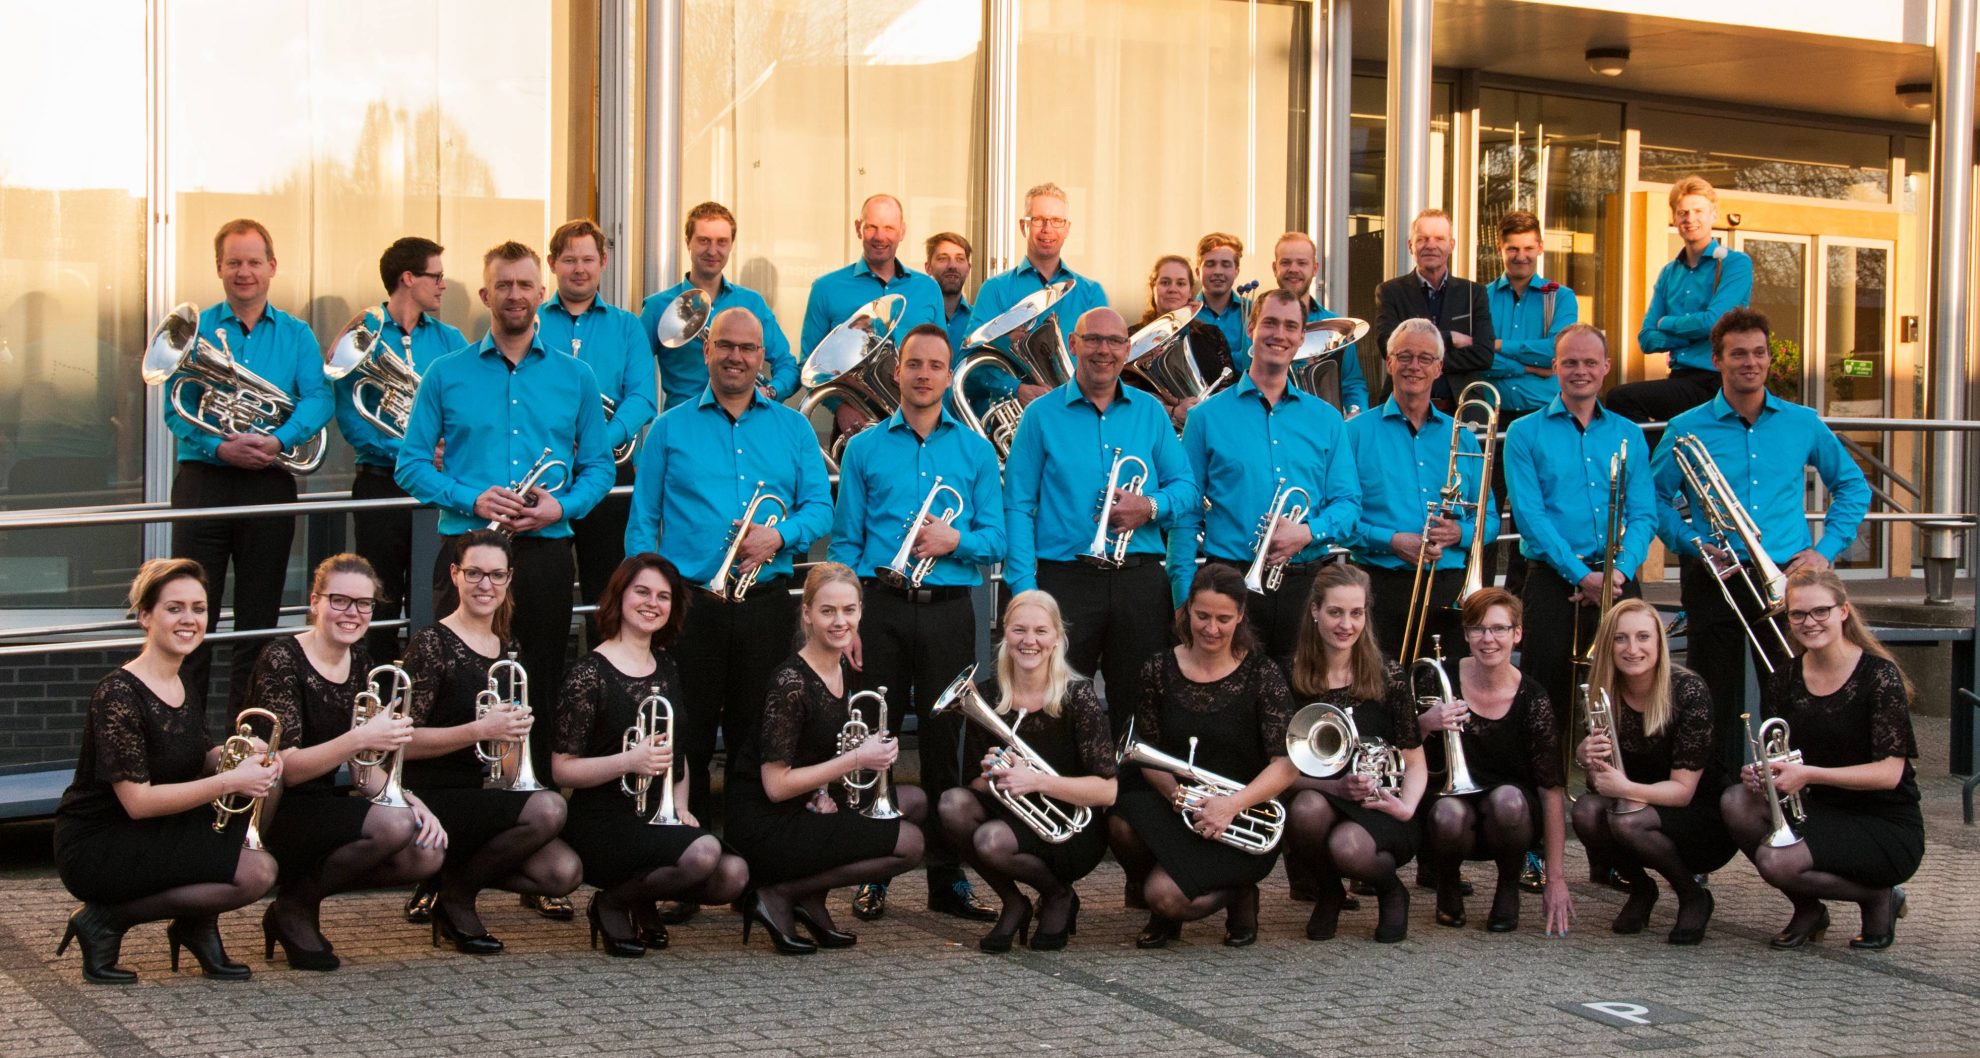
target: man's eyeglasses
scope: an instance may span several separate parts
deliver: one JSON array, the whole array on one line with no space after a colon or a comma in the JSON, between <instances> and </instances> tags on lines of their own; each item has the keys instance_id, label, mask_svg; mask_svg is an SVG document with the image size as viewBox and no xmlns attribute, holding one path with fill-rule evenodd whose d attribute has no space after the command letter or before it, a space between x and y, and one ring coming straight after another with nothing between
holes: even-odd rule
<instances>
[{"instance_id":1,"label":"man's eyeglasses","mask_svg":"<svg viewBox=\"0 0 1980 1058\"><path fill-rule=\"evenodd\" d=\"M1393 362L1399 366L1419 365L1428 366L1442 360L1441 356L1435 354L1421 353L1393 352L1388 355Z\"/></svg>"},{"instance_id":2,"label":"man's eyeglasses","mask_svg":"<svg viewBox=\"0 0 1980 1058\"><path fill-rule=\"evenodd\" d=\"M1069 229L1069 218L1032 217L1028 216L1021 219L1024 223L1051 231L1063 232Z\"/></svg>"},{"instance_id":3,"label":"man's eyeglasses","mask_svg":"<svg viewBox=\"0 0 1980 1058\"><path fill-rule=\"evenodd\" d=\"M1122 349L1128 346L1130 340L1127 336L1117 335L1106 335L1086 334L1076 336L1083 344L1114 349Z\"/></svg>"},{"instance_id":4,"label":"man's eyeglasses","mask_svg":"<svg viewBox=\"0 0 1980 1058\"><path fill-rule=\"evenodd\" d=\"M374 612L377 600L365 597L354 597L337 593L319 593L318 597L323 598L331 609L338 612L345 612L354 609L360 614L368 615Z\"/></svg>"},{"instance_id":5,"label":"man's eyeglasses","mask_svg":"<svg viewBox=\"0 0 1980 1058\"><path fill-rule=\"evenodd\" d=\"M764 345L753 343L739 343L727 340L718 339L713 343L716 350L723 355L741 354L746 356L755 354L763 349Z\"/></svg>"},{"instance_id":6,"label":"man's eyeglasses","mask_svg":"<svg viewBox=\"0 0 1980 1058\"><path fill-rule=\"evenodd\" d=\"M411 273L416 277L425 278L437 282L444 282L444 272L437 271L431 272L419 271Z\"/></svg>"},{"instance_id":7,"label":"man's eyeglasses","mask_svg":"<svg viewBox=\"0 0 1980 1058\"><path fill-rule=\"evenodd\" d=\"M477 584L485 580L496 586L501 586L506 584L511 580L513 570L507 569L484 570L475 567L454 567L469 584Z\"/></svg>"}]
</instances>

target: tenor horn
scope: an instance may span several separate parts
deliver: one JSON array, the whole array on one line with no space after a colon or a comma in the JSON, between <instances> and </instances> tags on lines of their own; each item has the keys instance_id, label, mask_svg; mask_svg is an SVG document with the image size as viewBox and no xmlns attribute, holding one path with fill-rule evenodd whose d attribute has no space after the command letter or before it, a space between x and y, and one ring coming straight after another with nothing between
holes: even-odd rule
<instances>
[{"instance_id":1,"label":"tenor horn","mask_svg":"<svg viewBox=\"0 0 1980 1058\"><path fill-rule=\"evenodd\" d=\"M165 385L167 401L180 418L200 431L223 438L244 432L272 436L295 412L295 403L288 393L238 362L230 353L223 331L216 348L198 333L198 310L191 302L179 304L154 330L141 361L141 376L147 385ZM310 474L320 466L326 449L326 433L321 429L311 437L282 451L275 462L296 474Z\"/></svg>"},{"instance_id":2,"label":"tenor horn","mask_svg":"<svg viewBox=\"0 0 1980 1058\"><path fill-rule=\"evenodd\" d=\"M1021 761L1036 772L1055 777L1060 774L1041 756L1018 737L1017 728L1022 724L1023 714L1009 724L978 693L974 681L976 667L974 663L961 672L942 693L927 713L931 718L954 712L987 731L998 745L994 751L1000 767L1008 768ZM1014 794L987 779L988 789L994 798L1048 844L1063 844L1091 824L1093 812L1088 806L1070 806L1041 794Z\"/></svg>"}]
</instances>

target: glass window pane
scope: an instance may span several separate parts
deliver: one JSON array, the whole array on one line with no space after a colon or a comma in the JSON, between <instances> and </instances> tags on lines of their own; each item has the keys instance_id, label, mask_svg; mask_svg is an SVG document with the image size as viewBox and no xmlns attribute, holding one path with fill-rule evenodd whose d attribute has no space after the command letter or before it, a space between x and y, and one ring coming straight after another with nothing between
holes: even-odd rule
<instances>
[{"instance_id":1,"label":"glass window pane","mask_svg":"<svg viewBox=\"0 0 1980 1058\"><path fill-rule=\"evenodd\" d=\"M1750 307L1765 313L1770 323L1772 360L1769 382L1770 391L1785 400L1801 403L1804 389L1806 339L1805 322L1810 293L1807 278L1807 242L1797 238L1770 238L1763 235L1742 234L1738 247L1751 257L1754 267L1754 286Z\"/></svg>"},{"instance_id":2,"label":"glass window pane","mask_svg":"<svg viewBox=\"0 0 1980 1058\"><path fill-rule=\"evenodd\" d=\"M141 501L145 394L136 368L146 336L146 56L144 3L134 0L89 5L41 5L8 17L8 60L0 65L0 96L15 103L0 110L0 305L0 509L14 510ZM142 554L137 526L0 533L0 596L9 608L116 606ZM81 40L89 41L86 76L72 69ZM50 104L50 86L60 86L59 105Z\"/></svg>"},{"instance_id":3,"label":"glass window pane","mask_svg":"<svg viewBox=\"0 0 1980 1058\"><path fill-rule=\"evenodd\" d=\"M1603 259L1596 249L1620 189L1622 108L1618 104L1533 93L1488 89L1480 92L1478 231L1476 279L1487 283L1503 272L1498 253L1498 227L1505 213L1515 209L1537 213L1543 225L1546 254L1542 267L1543 277L1565 284L1578 295L1580 320L1599 321L1604 283Z\"/></svg>"},{"instance_id":4,"label":"glass window pane","mask_svg":"<svg viewBox=\"0 0 1980 1058\"><path fill-rule=\"evenodd\" d=\"M1824 289L1822 413L1831 416L1878 417L1886 414L1885 396L1888 348L1890 291L1888 271L1889 251L1883 247L1827 244L1824 248ZM1857 541L1841 557L1840 564L1846 567L1874 567L1882 564L1881 535L1874 526L1860 533ZM1885 434L1853 430L1845 435L1876 459L1886 458ZM1873 482L1880 480L1880 473L1860 456L1858 462Z\"/></svg>"},{"instance_id":5,"label":"glass window pane","mask_svg":"<svg viewBox=\"0 0 1980 1058\"><path fill-rule=\"evenodd\" d=\"M1890 201L1889 139L1883 136L1733 118L1721 114L1705 115L1643 106L1636 111L1641 131L1640 179L1669 184L1687 175L1702 175L1722 191L1735 190L1838 200L1885 203Z\"/></svg>"},{"instance_id":6,"label":"glass window pane","mask_svg":"<svg viewBox=\"0 0 1980 1058\"><path fill-rule=\"evenodd\" d=\"M1348 304L1327 306L1344 315L1372 321L1376 313L1375 289L1392 275L1388 264L1384 228L1387 102L1385 78L1370 76L1352 77L1349 143ZM1438 82L1432 84L1430 114L1432 159L1427 197L1430 208L1451 209L1455 142L1451 133L1453 93L1450 83ZM1379 390L1383 372L1372 338L1360 344L1364 376L1370 380L1371 392Z\"/></svg>"}]
</instances>

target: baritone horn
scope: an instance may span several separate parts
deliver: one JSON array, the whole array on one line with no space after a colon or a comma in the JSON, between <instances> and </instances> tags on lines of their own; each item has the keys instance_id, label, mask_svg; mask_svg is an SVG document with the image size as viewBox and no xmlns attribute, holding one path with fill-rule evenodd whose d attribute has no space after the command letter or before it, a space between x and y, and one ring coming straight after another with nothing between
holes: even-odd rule
<instances>
[{"instance_id":1,"label":"baritone horn","mask_svg":"<svg viewBox=\"0 0 1980 1058\"><path fill-rule=\"evenodd\" d=\"M1194 762L1199 739L1191 736L1188 759L1178 759L1134 737L1134 726L1131 720L1117 748L1117 765L1128 764L1167 772L1179 778L1174 801L1192 832L1196 832L1203 804L1213 797L1234 795L1244 788L1244 784L1199 767ZM1261 855L1271 852L1281 840L1286 819L1285 809L1278 800L1266 800L1239 813L1232 822L1215 840L1248 853Z\"/></svg>"},{"instance_id":2,"label":"baritone horn","mask_svg":"<svg viewBox=\"0 0 1980 1058\"><path fill-rule=\"evenodd\" d=\"M1608 740L1610 748L1605 763L1620 775L1624 770L1614 703L1607 689L1582 683L1579 687L1579 694L1585 705L1590 736L1600 734ZM1612 815L1630 814L1648 807L1644 802L1612 798L1607 812Z\"/></svg>"},{"instance_id":3,"label":"baritone horn","mask_svg":"<svg viewBox=\"0 0 1980 1058\"><path fill-rule=\"evenodd\" d=\"M974 681L976 667L973 663L956 677L929 710L930 718L954 711L986 731L999 746L993 751L1000 767L1009 768L1021 762L1036 772L1055 777L1060 774L1041 756L1018 737L1017 730L1026 714L1020 714L1014 722L1007 724L977 691ZM993 797L1048 844L1065 843L1092 823L1092 809L1085 806L1070 806L1041 794L1014 794L988 779L987 785Z\"/></svg>"},{"instance_id":4,"label":"baritone horn","mask_svg":"<svg viewBox=\"0 0 1980 1058\"><path fill-rule=\"evenodd\" d=\"M899 589L919 589L937 561L933 556L915 560L912 553L934 504L941 493L947 493L954 501L952 505L945 502L943 513L935 520L945 525L951 525L965 507L964 499L956 489L945 484L943 478L938 475L918 511L910 521L906 537L888 565L876 571L879 578L890 586Z\"/></svg>"},{"instance_id":5,"label":"baritone horn","mask_svg":"<svg viewBox=\"0 0 1980 1058\"><path fill-rule=\"evenodd\" d=\"M383 339L384 314L377 306L369 307L334 344L325 365L325 376L334 381L355 374L351 395L353 408L360 418L384 434L403 440L421 377L414 364L411 335L406 335L403 355Z\"/></svg>"},{"instance_id":6,"label":"baritone horn","mask_svg":"<svg viewBox=\"0 0 1980 1058\"><path fill-rule=\"evenodd\" d=\"M215 768L216 774L233 770L258 753L263 766L273 765L280 751L283 723L277 714L263 708L245 708L238 714L236 731L225 740ZM240 794L224 794L211 802L216 814L213 829L222 832L234 817L246 812L248 820L242 847L260 851L265 848L260 831L267 796L251 797ZM257 750L254 741L252 718L268 721L269 731L264 750Z\"/></svg>"},{"instance_id":7,"label":"baritone horn","mask_svg":"<svg viewBox=\"0 0 1980 1058\"><path fill-rule=\"evenodd\" d=\"M1466 563L1464 584L1449 607L1458 610L1469 597L1484 588L1485 544L1484 522L1489 500L1501 402L1497 389L1489 383L1478 380L1463 387L1453 413L1445 480L1438 499L1430 504L1421 535L1426 537L1435 521L1458 519L1468 510L1473 520L1472 540ZM1400 657L1420 656L1421 637L1426 633L1432 607L1435 565L1429 558L1427 546L1420 546L1414 567L1412 587ZM1474 409L1484 416L1479 452L1463 452L1460 442L1468 427L1464 415ZM1461 459L1479 460L1478 484L1474 499L1465 500Z\"/></svg>"},{"instance_id":8,"label":"baritone horn","mask_svg":"<svg viewBox=\"0 0 1980 1058\"><path fill-rule=\"evenodd\" d=\"M1729 609L1737 616L1767 672L1775 672L1768 649L1736 600L1726 580L1736 573L1760 609L1761 619L1773 633L1783 657L1793 652L1775 619L1786 609L1786 576L1763 548L1761 532L1732 489L1702 440L1695 435L1683 435L1672 440L1673 455L1698 510L1704 514L1714 547L1733 556L1731 563L1723 566L1707 549L1701 537L1694 535L1692 541L1720 589ZM1758 576L1758 581L1738 560L1734 537L1745 550Z\"/></svg>"},{"instance_id":9,"label":"baritone horn","mask_svg":"<svg viewBox=\"0 0 1980 1058\"><path fill-rule=\"evenodd\" d=\"M1750 713L1741 713L1741 726L1746 735L1755 773L1759 776L1770 811L1771 823L1770 831L1763 843L1769 847L1780 848L1800 844L1803 840L1792 828L1789 821L1805 822L1805 812L1801 792L1783 795L1777 792L1773 768L1785 764L1802 764L1802 752L1789 747L1790 728L1786 719L1776 717L1765 720L1755 732Z\"/></svg>"},{"instance_id":10,"label":"baritone horn","mask_svg":"<svg viewBox=\"0 0 1980 1058\"><path fill-rule=\"evenodd\" d=\"M1115 569L1123 566L1134 530L1124 530L1116 534L1110 530L1109 523L1115 504L1117 490L1133 495L1141 495L1149 470L1147 463L1135 455L1123 454L1122 448L1115 447L1109 473L1098 502L1099 510L1095 535L1087 551L1078 556L1081 562L1102 568ZM1123 482L1121 473L1130 463L1139 468Z\"/></svg>"},{"instance_id":11,"label":"baritone horn","mask_svg":"<svg viewBox=\"0 0 1980 1058\"><path fill-rule=\"evenodd\" d=\"M756 582L761 566L742 571L737 570L739 548L749 528L754 522L759 509L767 503L777 508L760 523L766 528L776 526L788 511L786 502L776 495L765 491L765 481L757 481L754 492L736 525L731 529L722 558L714 575L700 587L727 602L741 602Z\"/></svg>"},{"instance_id":12,"label":"baritone horn","mask_svg":"<svg viewBox=\"0 0 1980 1058\"><path fill-rule=\"evenodd\" d=\"M622 737L622 750L628 751L657 739L672 749L674 742L674 711L670 701L660 694L657 685L637 708L633 725L627 728ZM681 821L676 808L671 768L668 773L657 777L662 787L657 810L648 821L649 825L662 826L679 825ZM646 816L650 788L657 776L640 774L623 776L620 781L621 790L634 800L635 815Z\"/></svg>"},{"instance_id":13,"label":"baritone horn","mask_svg":"<svg viewBox=\"0 0 1980 1058\"><path fill-rule=\"evenodd\" d=\"M367 687L353 698L352 727L360 727L382 712L403 719L408 717L412 682L408 672L395 663L377 665L367 673ZM370 770L391 761L382 789L370 799L370 803L386 807L408 808L412 805L406 798L401 782L404 747L394 750L358 751L348 759L353 781L361 787L367 782Z\"/></svg>"},{"instance_id":14,"label":"baritone horn","mask_svg":"<svg viewBox=\"0 0 1980 1058\"><path fill-rule=\"evenodd\" d=\"M1274 528L1281 518L1290 524L1298 524L1306 519L1311 501L1308 491L1298 486L1288 487L1284 477L1278 479L1272 502L1257 528L1253 560L1245 575L1245 586L1250 591L1266 595L1280 588L1287 565L1286 561L1274 563L1268 560Z\"/></svg>"},{"instance_id":15,"label":"baritone horn","mask_svg":"<svg viewBox=\"0 0 1980 1058\"><path fill-rule=\"evenodd\" d=\"M524 792L545 790L534 774L529 745L527 738L515 742L491 740L474 743L476 757L489 766L482 788ZM503 705L530 714L528 674L516 658L516 651L509 651L505 658L489 665L486 688L476 696L476 720ZM511 770L507 757L511 752L520 758Z\"/></svg>"},{"instance_id":16,"label":"baritone horn","mask_svg":"<svg viewBox=\"0 0 1980 1058\"><path fill-rule=\"evenodd\" d=\"M190 302L178 305L153 331L141 361L141 377L147 385L167 385L166 402L184 421L203 432L223 438L243 432L271 436L292 416L297 405L287 392L238 362L229 351L224 331L218 332L218 348L199 335L198 308ZM326 450L326 432L320 429L311 437L283 450L276 458L277 464L296 474L310 474L320 466ZM197 387L196 398L188 405L188 387Z\"/></svg>"},{"instance_id":17,"label":"baritone horn","mask_svg":"<svg viewBox=\"0 0 1980 1058\"><path fill-rule=\"evenodd\" d=\"M1440 793L1445 796L1463 796L1483 792L1470 775L1459 730L1446 729L1442 732L1446 761L1446 778ZM1418 659L1411 665L1410 682L1413 689L1416 685L1418 673L1427 669L1433 676L1439 692L1433 696L1418 696L1419 712L1450 703L1456 699L1443 663L1440 635L1433 635L1433 656Z\"/></svg>"},{"instance_id":18,"label":"baritone horn","mask_svg":"<svg viewBox=\"0 0 1980 1058\"><path fill-rule=\"evenodd\" d=\"M954 404L964 424L992 442L1000 462L1008 458L1024 408L1014 397L995 398L982 416L978 416L966 393L966 382L977 370L995 366L1014 378L1051 388L1063 385L1073 377L1073 365L1057 316L1045 314L1078 284L1076 279L1069 277L1043 287L969 333L956 357L951 387ZM992 344L1008 338L1009 352Z\"/></svg>"}]
</instances>

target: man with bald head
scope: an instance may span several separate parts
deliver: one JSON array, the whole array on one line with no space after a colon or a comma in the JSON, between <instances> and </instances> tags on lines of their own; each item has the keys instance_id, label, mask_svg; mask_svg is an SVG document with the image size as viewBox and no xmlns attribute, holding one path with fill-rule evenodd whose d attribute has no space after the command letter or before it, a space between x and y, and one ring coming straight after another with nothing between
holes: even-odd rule
<instances>
[{"instance_id":1,"label":"man with bald head","mask_svg":"<svg viewBox=\"0 0 1980 1058\"><path fill-rule=\"evenodd\" d=\"M705 823L710 819L708 768L719 724L732 748L753 735L769 673L789 652L796 621L793 562L832 528L833 512L829 481L814 430L797 411L766 398L756 384L764 353L764 326L750 310L738 307L722 310L711 322L703 347L708 383L698 396L670 409L656 419L639 454L625 544L627 555L656 551L674 563L688 582L698 586L715 578L728 540L757 490L781 500L788 509L774 527L761 524L777 507L760 509L737 549L736 572L756 570L757 581L740 602L697 588L692 597L693 616L671 651L679 669L683 701L676 703L676 743L690 769L692 811Z\"/></svg>"},{"instance_id":2,"label":"man with bald head","mask_svg":"<svg viewBox=\"0 0 1980 1058\"><path fill-rule=\"evenodd\" d=\"M944 323L945 316L943 292L931 276L909 269L897 256L906 232L903 208L896 197L881 192L865 199L852 226L861 246L861 259L821 276L812 284L802 327L799 357L800 366L822 339L864 305L887 294L901 294L906 300L894 334L901 336L922 323ZM839 427L848 433L865 425L866 417L840 404Z\"/></svg>"},{"instance_id":3,"label":"man with bald head","mask_svg":"<svg viewBox=\"0 0 1980 1058\"><path fill-rule=\"evenodd\" d=\"M1008 552L1004 575L1013 593L1039 587L1058 599L1067 625L1067 659L1083 675L1105 674L1104 690L1117 731L1134 713L1140 664L1169 643L1172 594L1179 600L1194 570L1165 571L1166 531L1184 524L1202 496L1165 409L1154 396L1119 382L1128 347L1128 329L1120 314L1101 306L1080 316L1070 341L1076 369L1073 380L1040 396L1027 407L1005 467ZM1131 462L1122 467L1116 486L1145 473L1140 493L1114 489L1102 552L1111 552L1118 534L1127 535L1126 557L1118 564L1090 559L1098 527L1094 519L1117 456L1139 458L1146 471Z\"/></svg>"}]
</instances>

